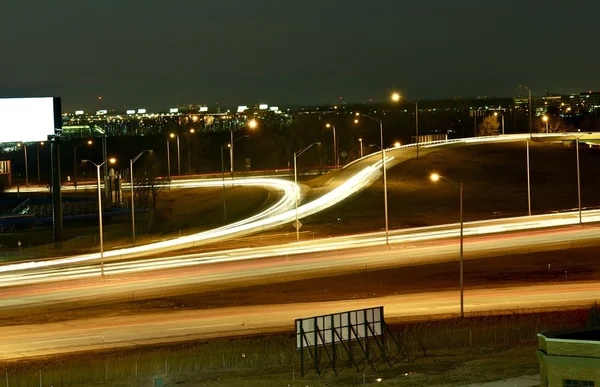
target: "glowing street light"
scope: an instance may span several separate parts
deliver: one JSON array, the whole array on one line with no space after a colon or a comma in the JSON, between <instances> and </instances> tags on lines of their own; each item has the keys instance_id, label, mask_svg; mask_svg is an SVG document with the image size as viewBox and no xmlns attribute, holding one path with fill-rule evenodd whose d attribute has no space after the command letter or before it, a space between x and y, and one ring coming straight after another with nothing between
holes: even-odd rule
<instances>
[{"instance_id":1,"label":"glowing street light","mask_svg":"<svg viewBox=\"0 0 600 387\"><path fill-rule=\"evenodd\" d=\"M335 168L338 169L339 167L339 159L337 151L337 145L336 134L336 130L335 125L328 123L326 124L326 128L332 128L333 134L333 139L334 145L333 143L334 153L334 160Z\"/></svg>"},{"instance_id":2,"label":"glowing street light","mask_svg":"<svg viewBox=\"0 0 600 387\"><path fill-rule=\"evenodd\" d=\"M321 142L316 142L309 145L297 152L294 152L294 171L295 185L295 189L298 189L297 176L297 157L308 150L315 145L321 145ZM295 223L294 225L296 229L297 242L299 242L299 231L300 227L298 219L298 193L295 193Z\"/></svg>"},{"instance_id":3,"label":"glowing street light","mask_svg":"<svg viewBox=\"0 0 600 387\"><path fill-rule=\"evenodd\" d=\"M82 160L82 162L87 163L93 164L97 169L97 178L98 200L99 223L100 245L101 272L102 277L104 275L104 265L103 258L104 254L103 243L103 233L102 210L102 200L100 180L100 169L103 165L107 163L113 164L116 162L116 158L111 158L107 160L104 160L101 164L97 164L89 160Z\"/></svg>"},{"instance_id":4,"label":"glowing street light","mask_svg":"<svg viewBox=\"0 0 600 387\"><path fill-rule=\"evenodd\" d=\"M360 156L362 159L363 155L363 139L361 138L357 139L359 140L360 146Z\"/></svg>"},{"instance_id":5,"label":"glowing street light","mask_svg":"<svg viewBox=\"0 0 600 387\"><path fill-rule=\"evenodd\" d=\"M500 113L501 119L501 132L503 136L505 134L504 115L503 113ZM498 112L494 112L494 116L497 117L498 117L499 113Z\"/></svg>"},{"instance_id":6,"label":"glowing street light","mask_svg":"<svg viewBox=\"0 0 600 387\"><path fill-rule=\"evenodd\" d=\"M464 295L463 272L463 248L464 244L463 231L463 183L458 183L437 173L433 173L429 176L432 182L437 182L441 180L444 180L456 188L458 188L460 193L459 195L460 205L460 270L460 317L463 318L464 316Z\"/></svg>"},{"instance_id":7,"label":"glowing street light","mask_svg":"<svg viewBox=\"0 0 600 387\"><path fill-rule=\"evenodd\" d=\"M383 124L381 119L377 119L366 114L362 114L363 117L367 118L375 122L379 122L380 132L380 141L381 145L380 147L382 154L383 181L384 183L384 209L385 225L386 245L389 245L389 233L388 210L387 187L387 175L386 168L385 151L383 139ZM358 111L355 115L360 116L362 115Z\"/></svg>"},{"instance_id":8,"label":"glowing street light","mask_svg":"<svg viewBox=\"0 0 600 387\"><path fill-rule=\"evenodd\" d=\"M419 115L418 102L415 102L415 128L416 150L416 158L419 158ZM394 102L399 102L402 98L400 94L396 92L395 92L391 94L391 100Z\"/></svg>"},{"instance_id":9,"label":"glowing street light","mask_svg":"<svg viewBox=\"0 0 600 387\"><path fill-rule=\"evenodd\" d=\"M233 181L234 175L234 142L233 127L231 127L230 130L230 159L231 175ZM252 119L248 121L247 120L246 124L249 128L253 130L257 128L258 126L258 121L254 119Z\"/></svg>"},{"instance_id":10,"label":"glowing street light","mask_svg":"<svg viewBox=\"0 0 600 387\"><path fill-rule=\"evenodd\" d=\"M74 166L73 181L74 189L77 190L77 148L86 145L90 146L94 144L92 140L88 140L87 142L75 145L74 148Z\"/></svg>"},{"instance_id":11,"label":"glowing street light","mask_svg":"<svg viewBox=\"0 0 600 387\"><path fill-rule=\"evenodd\" d=\"M25 172L26 186L29 186L28 173L28 162L27 149L27 145L24 143L19 143L18 142L17 147L22 147L24 150L25 168Z\"/></svg>"},{"instance_id":12,"label":"glowing street light","mask_svg":"<svg viewBox=\"0 0 600 387\"><path fill-rule=\"evenodd\" d=\"M132 159L130 159L130 177L131 199L131 207L132 229L132 242L135 247L135 211L134 190L134 185L133 166L134 162L138 160L143 154L147 152L149 153L153 153L153 150L144 150Z\"/></svg>"},{"instance_id":13,"label":"glowing street light","mask_svg":"<svg viewBox=\"0 0 600 387\"><path fill-rule=\"evenodd\" d=\"M546 133L549 133L549 117L546 115L545 114L542 118L542 120L545 124L546 128Z\"/></svg>"}]
</instances>

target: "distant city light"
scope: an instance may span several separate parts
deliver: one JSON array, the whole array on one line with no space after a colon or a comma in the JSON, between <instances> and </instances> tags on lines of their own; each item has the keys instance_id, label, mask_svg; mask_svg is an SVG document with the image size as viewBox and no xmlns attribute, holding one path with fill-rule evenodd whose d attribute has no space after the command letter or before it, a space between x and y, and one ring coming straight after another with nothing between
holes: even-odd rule
<instances>
[{"instance_id":1,"label":"distant city light","mask_svg":"<svg viewBox=\"0 0 600 387\"><path fill-rule=\"evenodd\" d=\"M260 104L259 106L259 110L267 110L269 106L267 105L269 104Z\"/></svg>"},{"instance_id":2,"label":"distant city light","mask_svg":"<svg viewBox=\"0 0 600 387\"><path fill-rule=\"evenodd\" d=\"M271 106L269 109L271 111L276 112L280 109L276 106Z\"/></svg>"},{"instance_id":3,"label":"distant city light","mask_svg":"<svg viewBox=\"0 0 600 387\"><path fill-rule=\"evenodd\" d=\"M105 115L109 112L106 110L98 110L96 113L96 115Z\"/></svg>"},{"instance_id":4,"label":"distant city light","mask_svg":"<svg viewBox=\"0 0 600 387\"><path fill-rule=\"evenodd\" d=\"M178 108L170 108L169 111L171 113L178 113Z\"/></svg>"},{"instance_id":5,"label":"distant city light","mask_svg":"<svg viewBox=\"0 0 600 387\"><path fill-rule=\"evenodd\" d=\"M208 111L208 107L206 106L201 106L199 110L201 112L206 112Z\"/></svg>"},{"instance_id":6,"label":"distant city light","mask_svg":"<svg viewBox=\"0 0 600 387\"><path fill-rule=\"evenodd\" d=\"M248 107L246 106L238 106L237 111L238 113L242 113L246 111L247 109L248 111Z\"/></svg>"},{"instance_id":7,"label":"distant city light","mask_svg":"<svg viewBox=\"0 0 600 387\"><path fill-rule=\"evenodd\" d=\"M142 108L143 109L138 109L137 112L139 114L146 114L147 110Z\"/></svg>"},{"instance_id":8,"label":"distant city light","mask_svg":"<svg viewBox=\"0 0 600 387\"><path fill-rule=\"evenodd\" d=\"M126 112L128 115L132 115L136 114L136 110L127 110Z\"/></svg>"},{"instance_id":9,"label":"distant city light","mask_svg":"<svg viewBox=\"0 0 600 387\"><path fill-rule=\"evenodd\" d=\"M84 113L84 111L82 110L77 110L76 112L75 110L75 115L83 115Z\"/></svg>"}]
</instances>

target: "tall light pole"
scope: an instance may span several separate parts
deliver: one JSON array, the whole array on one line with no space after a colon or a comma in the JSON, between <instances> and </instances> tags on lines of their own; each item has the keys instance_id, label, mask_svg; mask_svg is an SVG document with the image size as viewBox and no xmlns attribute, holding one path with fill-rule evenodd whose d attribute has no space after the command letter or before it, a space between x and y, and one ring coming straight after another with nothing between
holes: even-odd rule
<instances>
[{"instance_id":1,"label":"tall light pole","mask_svg":"<svg viewBox=\"0 0 600 387\"><path fill-rule=\"evenodd\" d=\"M138 160L143 154L147 152L152 153L154 150L144 150L132 159L130 159L130 177L131 199L131 207L132 229L132 243L134 247L136 240L135 223L135 211L134 188L134 183L133 166L134 162Z\"/></svg>"},{"instance_id":2,"label":"tall light pole","mask_svg":"<svg viewBox=\"0 0 600 387\"><path fill-rule=\"evenodd\" d=\"M326 127L327 128L332 128L333 136L334 161L335 169L339 169L339 159L337 149L336 130L336 129L335 125L328 123L327 122Z\"/></svg>"},{"instance_id":3,"label":"tall light pole","mask_svg":"<svg viewBox=\"0 0 600 387\"><path fill-rule=\"evenodd\" d=\"M40 165L40 146L42 146L46 143L42 141L43 142L39 142L37 146L37 178L38 184L41 180Z\"/></svg>"},{"instance_id":4,"label":"tall light pole","mask_svg":"<svg viewBox=\"0 0 600 387\"><path fill-rule=\"evenodd\" d=\"M542 118L542 119L545 124L546 129L546 133L549 133L549 117L546 115L545 114Z\"/></svg>"},{"instance_id":5,"label":"tall light pole","mask_svg":"<svg viewBox=\"0 0 600 387\"><path fill-rule=\"evenodd\" d=\"M464 250L463 247L464 243L463 224L463 183L458 183L448 178L441 176L437 173L433 173L430 177L433 182L436 182L442 179L459 189L460 211L460 277L460 318L462 319L464 316L464 294L463 271Z\"/></svg>"},{"instance_id":6,"label":"tall light pole","mask_svg":"<svg viewBox=\"0 0 600 387\"><path fill-rule=\"evenodd\" d=\"M29 186L28 173L28 164L27 145L24 143L18 143L17 145L18 147L22 147L24 150L25 169L25 172L26 186Z\"/></svg>"},{"instance_id":7,"label":"tall light pole","mask_svg":"<svg viewBox=\"0 0 600 387\"><path fill-rule=\"evenodd\" d=\"M174 134L176 133L170 133L170 138L174 138L176 137L177 144L178 164L178 176L181 176L180 143L180 136L182 135L186 135L187 139L187 151L188 165L187 170L189 175L190 173L190 143L189 145L190 140L189 133L191 133L195 133L195 129L191 129L190 132L185 132Z\"/></svg>"},{"instance_id":8,"label":"tall light pole","mask_svg":"<svg viewBox=\"0 0 600 387\"><path fill-rule=\"evenodd\" d=\"M503 135L505 134L504 115L503 113L500 113L501 119L501 134ZM499 113L498 112L494 112L494 116L497 117Z\"/></svg>"},{"instance_id":9,"label":"tall light pole","mask_svg":"<svg viewBox=\"0 0 600 387\"><path fill-rule=\"evenodd\" d=\"M234 142L233 127L231 127L230 130L230 145L231 143L230 152L230 159L231 175L233 181L234 175L234 152L233 154L234 146L233 147ZM252 120L247 121L246 125L251 129L256 129L258 125L258 122L254 119L250 119Z\"/></svg>"},{"instance_id":10,"label":"tall light pole","mask_svg":"<svg viewBox=\"0 0 600 387\"><path fill-rule=\"evenodd\" d=\"M167 162L168 176L169 182L171 179L171 172L170 153L170 140L168 137L166 142L167 156ZM172 138L176 135L172 134L174 133L170 133L169 137Z\"/></svg>"},{"instance_id":11,"label":"tall light pole","mask_svg":"<svg viewBox=\"0 0 600 387\"><path fill-rule=\"evenodd\" d=\"M223 193L223 203L224 219L224 223L226 222L227 218L226 194L225 180L224 159L223 154L223 150L231 146L232 145L228 144L226 145L221 145L221 150L220 154L221 158L222 183Z\"/></svg>"},{"instance_id":12,"label":"tall light pole","mask_svg":"<svg viewBox=\"0 0 600 387\"><path fill-rule=\"evenodd\" d=\"M379 123L380 133L380 146L382 157L383 176L384 190L384 205L385 227L386 245L389 245L389 237L388 214L388 209L387 186L387 181L386 164L385 151L383 139L383 126L382 121L368 115L364 114L356 113L356 116L362 116L371 120Z\"/></svg>"},{"instance_id":13,"label":"tall light pole","mask_svg":"<svg viewBox=\"0 0 600 387\"><path fill-rule=\"evenodd\" d=\"M184 134L188 135L187 136L187 150L188 166L187 171L188 175L191 175L191 162L190 143L190 138L189 133L193 134L195 133L195 129L193 128Z\"/></svg>"},{"instance_id":14,"label":"tall light pole","mask_svg":"<svg viewBox=\"0 0 600 387\"><path fill-rule=\"evenodd\" d=\"M529 128L530 138L532 138L532 133L533 135L532 128L532 96L531 89L525 85L523 84L522 84L518 86L525 88L528 92L528 103L529 109L528 107L529 117Z\"/></svg>"},{"instance_id":15,"label":"tall light pole","mask_svg":"<svg viewBox=\"0 0 600 387\"><path fill-rule=\"evenodd\" d=\"M360 148L360 156L362 159L363 155L363 139L361 138L359 138Z\"/></svg>"},{"instance_id":16,"label":"tall light pole","mask_svg":"<svg viewBox=\"0 0 600 387\"><path fill-rule=\"evenodd\" d=\"M89 160L82 160L82 162L86 162L94 165L97 169L97 180L98 200L99 222L100 246L101 272L101 275L104 276L104 268L103 255L104 251L103 246L103 230L102 207L101 182L100 181L100 168L108 162L112 164L116 162L116 158L111 158L107 160L104 160L101 164L97 164Z\"/></svg>"},{"instance_id":17,"label":"tall light pole","mask_svg":"<svg viewBox=\"0 0 600 387\"><path fill-rule=\"evenodd\" d=\"M415 131L416 137L415 135L416 143L416 157L418 160L419 156L419 115L418 102L415 102ZM392 101L397 102L399 102L402 98L400 94L396 92L394 92L391 96Z\"/></svg>"},{"instance_id":18,"label":"tall light pole","mask_svg":"<svg viewBox=\"0 0 600 387\"><path fill-rule=\"evenodd\" d=\"M578 207L579 223L582 224L582 214L581 193L580 170L579 146L579 142L580 138L590 133L585 133L578 136L570 135L567 134L566 136L574 138L576 142L575 144L576 148L577 171L577 181L578 201Z\"/></svg>"},{"instance_id":19,"label":"tall light pole","mask_svg":"<svg viewBox=\"0 0 600 387\"><path fill-rule=\"evenodd\" d=\"M85 145L92 145L94 141L90 140L89 139L86 143L78 144L77 143L74 147L74 167L73 182L74 188L76 191L77 187L77 148L82 146Z\"/></svg>"},{"instance_id":20,"label":"tall light pole","mask_svg":"<svg viewBox=\"0 0 600 387\"><path fill-rule=\"evenodd\" d=\"M529 141L530 140L526 141L527 147L526 145L527 165L527 185L528 205L528 213L530 217L532 215L531 204L531 193L530 172L530 150Z\"/></svg>"},{"instance_id":21,"label":"tall light pole","mask_svg":"<svg viewBox=\"0 0 600 387\"><path fill-rule=\"evenodd\" d=\"M298 219L298 204L299 189L297 179L297 157L311 148L312 146L321 144L320 142L316 142L311 144L297 152L294 152L294 171L295 185L295 189L298 190L295 195L295 226L296 230L297 242L299 242L299 228L300 230Z\"/></svg>"}]
</instances>

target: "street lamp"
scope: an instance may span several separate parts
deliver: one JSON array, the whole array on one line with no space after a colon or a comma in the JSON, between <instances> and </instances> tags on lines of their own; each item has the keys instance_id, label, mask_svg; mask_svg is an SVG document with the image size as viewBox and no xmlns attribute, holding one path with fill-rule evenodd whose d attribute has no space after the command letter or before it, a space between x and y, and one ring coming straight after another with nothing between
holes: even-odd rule
<instances>
[{"instance_id":1,"label":"street lamp","mask_svg":"<svg viewBox=\"0 0 600 387\"><path fill-rule=\"evenodd\" d=\"M502 113L500 113L501 119L501 132L503 136L505 133L504 116L504 114ZM497 117L499 113L498 112L494 112L494 116Z\"/></svg>"},{"instance_id":2,"label":"street lamp","mask_svg":"<svg viewBox=\"0 0 600 387\"><path fill-rule=\"evenodd\" d=\"M295 226L296 230L297 242L299 242L299 231L300 227L298 219L298 204L299 189L297 181L297 157L303 153L311 148L312 146L321 144L320 142L316 142L311 144L297 152L294 152L294 171L295 185L295 189L298 190L295 195Z\"/></svg>"},{"instance_id":3,"label":"street lamp","mask_svg":"<svg viewBox=\"0 0 600 387\"><path fill-rule=\"evenodd\" d=\"M546 115L545 114L542 118L542 119L545 124L546 129L546 133L549 133L549 117Z\"/></svg>"},{"instance_id":4,"label":"street lamp","mask_svg":"<svg viewBox=\"0 0 600 387\"><path fill-rule=\"evenodd\" d=\"M415 102L415 118L416 150L416 157L418 160L419 156L419 115L418 102ZM401 96L399 93L395 92L391 94L391 100L394 102L398 102L401 100Z\"/></svg>"},{"instance_id":5,"label":"street lamp","mask_svg":"<svg viewBox=\"0 0 600 387\"><path fill-rule=\"evenodd\" d=\"M233 181L234 175L234 152L233 154L234 146L233 147L234 142L233 127L231 127L230 130L230 158L231 176ZM247 121L246 125L251 129L253 130L257 128L258 126L258 122L254 119L250 119L252 120Z\"/></svg>"},{"instance_id":6,"label":"street lamp","mask_svg":"<svg viewBox=\"0 0 600 387\"><path fill-rule=\"evenodd\" d=\"M362 159L363 155L363 139L361 138L357 139L359 140L360 146L360 156Z\"/></svg>"},{"instance_id":7,"label":"street lamp","mask_svg":"<svg viewBox=\"0 0 600 387\"><path fill-rule=\"evenodd\" d=\"M178 176L181 176L180 159L180 136L182 135L186 135L187 137L187 146L188 168L188 174L190 174L190 143L189 145L190 140L189 133L193 133L195 133L195 129L191 129L190 132L183 132L175 134L176 133L170 133L170 137L173 138L177 137L176 138L177 143L178 165Z\"/></svg>"},{"instance_id":8,"label":"street lamp","mask_svg":"<svg viewBox=\"0 0 600 387\"><path fill-rule=\"evenodd\" d=\"M24 143L19 143L18 142L17 147L23 147L24 151L25 167L26 185L27 186L29 186L28 175L28 162L27 149L27 145Z\"/></svg>"},{"instance_id":9,"label":"street lamp","mask_svg":"<svg viewBox=\"0 0 600 387\"><path fill-rule=\"evenodd\" d=\"M130 177L131 199L131 206L132 228L132 242L135 247L135 211L134 190L134 185L133 166L134 162L138 160L143 154L147 152L152 153L154 150L144 150L132 159L130 159Z\"/></svg>"},{"instance_id":10,"label":"street lamp","mask_svg":"<svg viewBox=\"0 0 600 387\"><path fill-rule=\"evenodd\" d=\"M578 136L577 136L566 134L564 135L566 136L574 138L576 142L576 148L577 170L577 180L578 200L579 223L582 224L582 213L581 194L580 173L580 169L579 146L579 139L587 134L592 134L590 133L585 133Z\"/></svg>"},{"instance_id":11,"label":"street lamp","mask_svg":"<svg viewBox=\"0 0 600 387\"><path fill-rule=\"evenodd\" d=\"M82 146L85 145L92 145L93 141L92 140L88 140L87 142L75 145L74 148L74 167L73 182L74 188L76 191L77 187L77 148Z\"/></svg>"},{"instance_id":12,"label":"street lamp","mask_svg":"<svg viewBox=\"0 0 600 387\"><path fill-rule=\"evenodd\" d=\"M456 188L458 188L460 192L460 254L460 318L464 318L464 296L463 273L463 247L464 243L463 232L463 183L458 183L450 179L440 175L436 173L432 173L430 177L433 182L437 182L441 179L444 180Z\"/></svg>"},{"instance_id":13,"label":"street lamp","mask_svg":"<svg viewBox=\"0 0 600 387\"><path fill-rule=\"evenodd\" d=\"M223 195L223 201L224 219L224 223L226 222L227 218L226 197L225 177L224 172L224 163L223 150L232 146L228 144L226 145L221 145L221 150L220 154L221 158L222 181Z\"/></svg>"},{"instance_id":14,"label":"street lamp","mask_svg":"<svg viewBox=\"0 0 600 387\"><path fill-rule=\"evenodd\" d=\"M381 145L380 147L382 154L383 179L384 185L384 207L385 225L386 245L389 245L389 237L388 214L388 210L387 187L387 180L386 165L385 152L383 138L383 124L381 119L377 119L366 114L362 114L362 116L371 120L379 123L380 131L380 141ZM360 113L356 113L356 116L360 116Z\"/></svg>"},{"instance_id":15,"label":"street lamp","mask_svg":"<svg viewBox=\"0 0 600 387\"><path fill-rule=\"evenodd\" d=\"M100 168L107 163L113 164L116 162L116 158L111 158L107 160L104 160L101 164L97 164L89 160L82 160L82 162L87 163L93 164L97 169L98 202L99 222L100 246L101 271L101 275L104 276L104 268L103 255L104 251L103 246L103 233L102 210L102 200L100 180Z\"/></svg>"},{"instance_id":16,"label":"street lamp","mask_svg":"<svg viewBox=\"0 0 600 387\"><path fill-rule=\"evenodd\" d=\"M39 142L37 148L37 178L38 184L40 181L40 177L41 176L40 169L40 146L42 146L46 143L42 141L43 142Z\"/></svg>"},{"instance_id":17,"label":"street lamp","mask_svg":"<svg viewBox=\"0 0 600 387\"><path fill-rule=\"evenodd\" d=\"M525 88L528 92L528 103L529 107L528 111L529 115L529 126L530 138L532 138L532 96L531 89L525 85L522 84L518 86Z\"/></svg>"},{"instance_id":18,"label":"street lamp","mask_svg":"<svg viewBox=\"0 0 600 387\"><path fill-rule=\"evenodd\" d=\"M333 139L334 145L333 143L334 151L334 160L335 168L338 169L339 167L339 159L337 149L336 130L335 125L328 123L326 124L326 128L332 128L333 134Z\"/></svg>"},{"instance_id":19,"label":"street lamp","mask_svg":"<svg viewBox=\"0 0 600 387\"><path fill-rule=\"evenodd\" d=\"M174 133L170 133L169 136L166 141L167 151L167 162L168 176L169 182L171 179L171 172L170 153L170 138L174 138L175 136L175 134Z\"/></svg>"}]
</instances>

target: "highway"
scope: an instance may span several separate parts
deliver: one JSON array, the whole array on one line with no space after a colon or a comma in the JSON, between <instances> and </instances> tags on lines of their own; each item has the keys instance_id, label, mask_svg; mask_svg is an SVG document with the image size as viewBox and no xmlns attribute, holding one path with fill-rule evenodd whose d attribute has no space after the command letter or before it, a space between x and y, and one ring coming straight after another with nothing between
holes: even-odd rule
<instances>
[{"instance_id":1,"label":"highway","mask_svg":"<svg viewBox=\"0 0 600 387\"><path fill-rule=\"evenodd\" d=\"M274 184L273 180L285 185L279 186L285 193L275 209L271 208L250 218L212 230L145 245L108 251L104 255L105 259L117 258L122 259L136 258L188 248L193 248L201 245L240 237L292 223L295 218L296 213L292 207L295 197L302 198L305 190L285 180L271 179L250 178L235 180L235 184L262 185ZM323 195L298 207L298 215L300 219L331 207L360 191L380 177L382 162L380 153L374 153L357 160L345 166L342 170L334 172L325 188L319 190ZM530 139L529 134L519 134L489 137L479 137L445 141L439 141L421 144L421 154L437 151L450 147L482 143L524 141ZM52 260L28 262L14 265L0 266L0 273L28 268L43 268L51 266L61 266L89 261L99 261L100 253L94 253ZM386 167L388 168L415 156L415 143L387 150L386 155ZM542 138L550 140L570 140L572 136L584 136L584 138L600 138L600 133L583 134L579 133L560 133L558 134L536 134L536 138ZM198 180L182 180L175 183L181 187L198 185ZM204 183L219 186L223 181L216 179Z\"/></svg>"},{"instance_id":2,"label":"highway","mask_svg":"<svg viewBox=\"0 0 600 387\"><path fill-rule=\"evenodd\" d=\"M186 311L118 317L86 319L43 324L0 327L0 359L9 360L53 354L112 348L125 348L143 344L160 343L276 332L293 333L294 319L383 305L385 318L388 323L419 316L443 316L456 314L458 310L458 292L446 291L393 296L367 299L309 303L296 303ZM560 307L587 306L600 298L600 283L572 284L465 290L465 312L470 313L482 313L492 311L553 308Z\"/></svg>"},{"instance_id":3,"label":"highway","mask_svg":"<svg viewBox=\"0 0 600 387\"><path fill-rule=\"evenodd\" d=\"M0 307L5 318L26 314L28 310L59 310L72 302L87 306L156 298L192 292L209 291L290 280L311 278L396 267L458 260L458 238L436 240L413 240L387 247L377 244L372 246L350 247L332 252L298 252L294 255L282 252L263 250L263 259L251 249L240 249L215 253L212 259L203 254L144 261L114 262L105 264L106 279L100 279L97 267L66 268L62 271L20 273L3 279L4 287L0 288ZM501 234L478 235L468 238L465 243L465 260L506 255L592 246L600 244L600 225L584 225L542 230L531 230ZM139 265L154 265L151 271ZM173 261L181 263L176 266Z\"/></svg>"}]
</instances>

